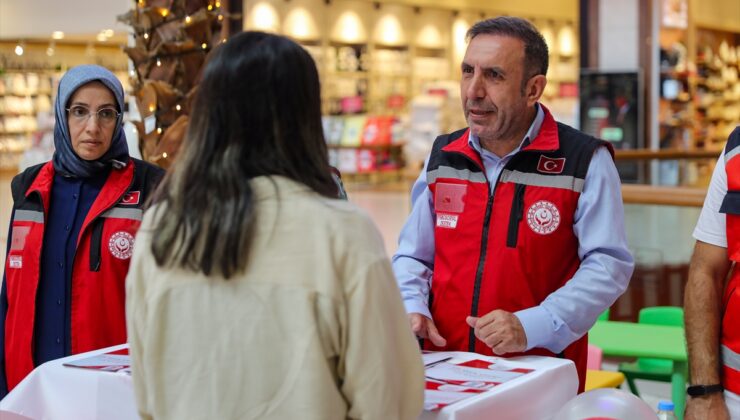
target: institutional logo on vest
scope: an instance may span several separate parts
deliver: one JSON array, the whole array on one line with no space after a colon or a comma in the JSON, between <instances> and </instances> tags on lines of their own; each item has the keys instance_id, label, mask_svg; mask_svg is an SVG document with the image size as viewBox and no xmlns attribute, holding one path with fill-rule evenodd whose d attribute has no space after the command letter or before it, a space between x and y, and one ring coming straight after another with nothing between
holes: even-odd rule
<instances>
[{"instance_id":1,"label":"institutional logo on vest","mask_svg":"<svg viewBox=\"0 0 740 420\"><path fill-rule=\"evenodd\" d=\"M555 231L558 227L560 223L560 213L556 206L551 202L544 200L540 200L533 204L527 211L527 222L530 228L536 233L542 235L546 235Z\"/></svg>"},{"instance_id":2,"label":"institutional logo on vest","mask_svg":"<svg viewBox=\"0 0 740 420\"><path fill-rule=\"evenodd\" d=\"M551 158L541 155L538 162L537 171L545 173L559 174L563 172L565 162L566 158Z\"/></svg>"},{"instance_id":3,"label":"institutional logo on vest","mask_svg":"<svg viewBox=\"0 0 740 420\"><path fill-rule=\"evenodd\" d=\"M128 259L132 256L134 241L134 237L126 231L119 231L112 235L109 240L109 250L113 256L119 259Z\"/></svg>"}]
</instances>

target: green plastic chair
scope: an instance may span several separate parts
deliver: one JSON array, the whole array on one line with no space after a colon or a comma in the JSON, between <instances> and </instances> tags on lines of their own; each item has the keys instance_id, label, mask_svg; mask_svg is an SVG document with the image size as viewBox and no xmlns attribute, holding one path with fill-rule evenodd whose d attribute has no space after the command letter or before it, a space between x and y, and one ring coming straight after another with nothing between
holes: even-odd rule
<instances>
[{"instance_id":1,"label":"green plastic chair","mask_svg":"<svg viewBox=\"0 0 740 420\"><path fill-rule=\"evenodd\" d=\"M639 393L635 383L635 379L643 379L664 382L671 382L671 378L673 370L673 361L663 359L643 358L639 358L634 362L630 362L620 363L618 371L623 373L630 389L632 393L639 397ZM638 322L643 324L660 325L683 327L684 323L684 313L682 307L663 306L661 307L650 307L641 309L638 316Z\"/></svg>"},{"instance_id":2,"label":"green plastic chair","mask_svg":"<svg viewBox=\"0 0 740 420\"><path fill-rule=\"evenodd\" d=\"M600 321L608 321L609 319L610 312L610 308L607 308L603 313L598 316L597 320Z\"/></svg>"}]
</instances>

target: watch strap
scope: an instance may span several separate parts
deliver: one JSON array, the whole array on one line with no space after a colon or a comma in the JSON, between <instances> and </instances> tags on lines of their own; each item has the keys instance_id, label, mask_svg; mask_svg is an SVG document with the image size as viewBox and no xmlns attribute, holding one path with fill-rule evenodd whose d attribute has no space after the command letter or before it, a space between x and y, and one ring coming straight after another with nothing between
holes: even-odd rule
<instances>
[{"instance_id":1,"label":"watch strap","mask_svg":"<svg viewBox=\"0 0 740 420\"><path fill-rule=\"evenodd\" d=\"M711 385L692 385L687 388L687 394L693 397L702 396L714 393L721 392L724 390L723 386L720 384L713 384Z\"/></svg>"}]
</instances>

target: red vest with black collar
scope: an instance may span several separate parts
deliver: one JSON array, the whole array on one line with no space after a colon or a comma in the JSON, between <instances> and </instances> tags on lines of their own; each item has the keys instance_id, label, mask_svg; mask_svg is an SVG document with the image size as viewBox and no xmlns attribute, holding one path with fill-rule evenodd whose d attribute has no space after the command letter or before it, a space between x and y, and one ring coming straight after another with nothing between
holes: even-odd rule
<instances>
[{"instance_id":1,"label":"red vest with black collar","mask_svg":"<svg viewBox=\"0 0 740 420\"><path fill-rule=\"evenodd\" d=\"M729 260L735 263L730 279L725 289L723 301L723 315L721 333L722 380L724 388L736 394L740 394L740 286L740 269L738 265L740 261L740 156L740 127L736 127L730 135L723 155L727 177L727 192L719 211L726 214L727 252Z\"/></svg>"},{"instance_id":2,"label":"red vest with black collar","mask_svg":"<svg viewBox=\"0 0 740 420\"><path fill-rule=\"evenodd\" d=\"M72 273L71 300L71 354L81 353L126 342L125 307L125 282L136 233L140 225L145 200L162 177L163 172L160 168L132 158L125 168L112 170L85 219L78 238ZM44 226L48 213L54 174L52 162L28 169L14 178L11 186L14 202L11 224L11 242L5 265L8 308L4 325L5 367L8 390L16 386L33 368L34 323L36 312L36 296L39 280Z\"/></svg>"},{"instance_id":3,"label":"red vest with black collar","mask_svg":"<svg viewBox=\"0 0 740 420\"><path fill-rule=\"evenodd\" d=\"M436 216L434 269L429 308L441 335L447 339L447 347L439 348L425 340L426 349L467 351L491 355L492 350L474 336L474 332L465 322L466 316L482 316L496 309L514 312L539 305L548 295L564 285L576 272L580 264L577 239L573 231L574 216L591 158L597 148L608 144L555 121L547 109L539 135L510 159L497 180L488 180L480 156L468 143L469 129L436 138L427 168L427 180L432 196ZM587 335L567 347L561 355L575 362L579 375L581 392L585 381L587 346ZM555 356L551 352L538 347L524 354Z\"/></svg>"}]
</instances>

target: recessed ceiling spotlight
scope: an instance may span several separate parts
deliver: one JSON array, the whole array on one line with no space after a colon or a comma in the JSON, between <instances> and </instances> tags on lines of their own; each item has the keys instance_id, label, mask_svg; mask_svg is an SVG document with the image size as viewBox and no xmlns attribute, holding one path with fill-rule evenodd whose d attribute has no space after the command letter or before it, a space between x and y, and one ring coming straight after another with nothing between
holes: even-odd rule
<instances>
[{"instance_id":1,"label":"recessed ceiling spotlight","mask_svg":"<svg viewBox=\"0 0 740 420\"><path fill-rule=\"evenodd\" d=\"M52 34L52 38L56 40L60 40L64 38L65 35L63 31L53 31Z\"/></svg>"}]
</instances>

